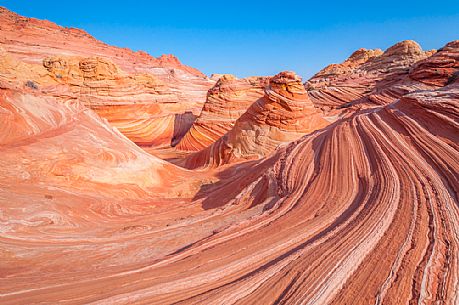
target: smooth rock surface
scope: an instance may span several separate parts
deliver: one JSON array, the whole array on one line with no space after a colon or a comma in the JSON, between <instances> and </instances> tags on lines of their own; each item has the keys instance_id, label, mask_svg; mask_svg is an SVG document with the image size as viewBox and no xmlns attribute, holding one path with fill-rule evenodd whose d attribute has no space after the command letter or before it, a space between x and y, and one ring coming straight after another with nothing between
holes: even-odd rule
<instances>
[{"instance_id":1,"label":"smooth rock surface","mask_svg":"<svg viewBox=\"0 0 459 305\"><path fill-rule=\"evenodd\" d=\"M64 28L50 22L21 16L0 7L0 36L1 58L8 57L15 62L14 69L26 65L33 73L28 73L26 68L16 72L11 71L11 66L0 66L0 74L12 73L21 74L20 81L24 83L31 81L45 94L66 99L68 95L81 99L84 103L106 118L123 133L139 145L170 146L171 142L181 138L201 111L208 90L215 83L197 70L181 64L178 59L171 55L164 55L156 59L144 52L136 52L107 45L97 40L82 30Z\"/></svg>"},{"instance_id":2,"label":"smooth rock surface","mask_svg":"<svg viewBox=\"0 0 459 305\"><path fill-rule=\"evenodd\" d=\"M242 160L257 159L268 155L281 145L293 141L306 134L326 126L330 123L322 118L322 114L310 101L299 76L292 72L282 72L269 79L269 84L265 89L264 96L251 105L245 113L235 122L234 127L211 146L187 157L182 164L185 168L210 167L218 166Z\"/></svg>"},{"instance_id":3,"label":"smooth rock surface","mask_svg":"<svg viewBox=\"0 0 459 305\"><path fill-rule=\"evenodd\" d=\"M142 58L144 65L179 65L173 57L153 58L103 45L79 30L61 28L48 22L24 18L2 9L0 13L0 32L4 32L0 61L0 304L376 304L440 304L455 305L459 303L459 76L456 40L436 52L423 52L415 42L405 41L384 52L358 50L347 63L326 68L315 77L306 91L301 79L294 72L283 72L271 78L263 94L237 119L238 111L259 87L230 77L214 88L216 95L207 100L201 124L213 125L212 114L235 121L233 127L209 147L193 153L171 147L142 149L123 134L139 140L158 136L157 144L177 139L176 133L185 134L192 121L188 101L175 100L177 111L159 101L150 103L150 97L167 95L172 86L156 74L134 69L132 60L124 63L115 54ZM69 47L53 44L54 38L68 37ZM193 70L173 68L188 77L199 77ZM134 124L135 117L165 121ZM163 160L175 155L174 163L196 169L188 170ZM12 34L18 28L33 45ZM174 96L190 96L176 88ZM203 144L203 137L195 136L196 143ZM163 130L174 126L174 135ZM171 124L166 113L176 116ZM138 108L134 100L144 101ZM100 50L111 56L96 54Z\"/></svg>"},{"instance_id":4,"label":"smooth rock surface","mask_svg":"<svg viewBox=\"0 0 459 305\"><path fill-rule=\"evenodd\" d=\"M268 84L268 79L264 77L252 77L244 79L238 79L231 75L223 75L218 80L215 86L208 92L207 99L199 116L185 135L180 141L176 147L180 150L193 151L198 151L212 144L232 128L237 119L255 102L264 96L264 87Z\"/></svg>"}]
</instances>

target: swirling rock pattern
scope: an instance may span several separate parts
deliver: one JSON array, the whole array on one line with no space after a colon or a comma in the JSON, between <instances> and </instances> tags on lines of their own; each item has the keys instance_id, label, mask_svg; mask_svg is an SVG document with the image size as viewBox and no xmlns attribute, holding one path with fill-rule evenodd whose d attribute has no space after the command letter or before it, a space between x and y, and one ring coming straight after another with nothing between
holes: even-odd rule
<instances>
[{"instance_id":1,"label":"swirling rock pattern","mask_svg":"<svg viewBox=\"0 0 459 305\"><path fill-rule=\"evenodd\" d=\"M0 176L4 179L15 173L28 183L39 181L53 183L67 183L76 186L79 182L83 185L92 184L108 185L106 192L112 189L108 186L117 184L134 185L133 189L146 190L150 188L159 187L161 181L170 179L175 175L180 176L184 171L160 159L154 157L146 153L101 119L92 111L76 100L70 100L64 103L35 93L23 93L3 86L0 92L0 110L1 121L0 146L2 153L2 172ZM14 180L8 183L12 186L19 182ZM17 159L21 160L21 164L14 163Z\"/></svg>"},{"instance_id":2,"label":"swirling rock pattern","mask_svg":"<svg viewBox=\"0 0 459 305\"><path fill-rule=\"evenodd\" d=\"M48 198L38 191L39 184L31 184L27 190L10 186L2 179L2 198L10 199L3 202L2 214L0 299L3 304L24 304L65 302L79 304L174 304L267 304L276 303L299 304L456 304L459 300L459 200L459 83L455 82L442 89L414 93L386 106L364 110L281 148L272 156L258 163L245 163L221 173L220 182L206 189L187 205L173 200L164 204L156 198L154 205L119 202L115 204L86 197L82 200L69 190L46 188ZM2 177L7 173L17 173L10 162L2 160Z\"/></svg>"},{"instance_id":3,"label":"swirling rock pattern","mask_svg":"<svg viewBox=\"0 0 459 305\"><path fill-rule=\"evenodd\" d=\"M176 147L181 150L192 151L198 151L207 147L216 141L233 127L236 121L250 106L264 95L264 87L268 84L268 79L264 77L252 77L244 79L238 79L231 75L221 75L216 84L208 93L206 102L203 107L202 112L185 135L180 141Z\"/></svg>"},{"instance_id":4,"label":"swirling rock pattern","mask_svg":"<svg viewBox=\"0 0 459 305\"><path fill-rule=\"evenodd\" d=\"M454 74L459 70L459 40L455 40L447 44L435 54L415 64L409 74L410 78L430 85L439 86L444 86L459 76Z\"/></svg>"},{"instance_id":5,"label":"swirling rock pattern","mask_svg":"<svg viewBox=\"0 0 459 305\"><path fill-rule=\"evenodd\" d=\"M173 140L177 141L184 135L201 111L207 91L214 83L197 70L183 65L172 54L155 58L143 52L135 52L110 46L98 41L83 31L75 29L66 29L49 22L20 16L0 7L0 37L1 57L0 74L15 74L7 79L22 84L32 81L43 94L65 99L70 96L78 98L101 115L108 119L110 123L135 142L142 145L169 146Z\"/></svg>"},{"instance_id":6,"label":"swirling rock pattern","mask_svg":"<svg viewBox=\"0 0 459 305\"><path fill-rule=\"evenodd\" d=\"M208 167L218 166L241 160L256 159L266 156L273 151L280 145L293 141L306 134L328 125L328 123L310 101L301 81L301 78L292 72L282 72L269 79L269 85L265 90L263 98L257 100L236 122L233 128L216 142L207 148L187 157L182 164L187 168Z\"/></svg>"},{"instance_id":7,"label":"swirling rock pattern","mask_svg":"<svg viewBox=\"0 0 459 305\"><path fill-rule=\"evenodd\" d=\"M396 44L385 51L360 49L352 54L351 57L341 64L335 64L327 67L318 73L305 83L309 95L312 102L326 112L330 112L334 109L346 106L353 102L363 98L372 93L379 92L407 77L411 67L417 62L426 58L433 54L435 51L422 51L421 47L415 42L407 40ZM407 93L405 90L401 93L394 90L384 95L390 100L384 100L385 103L391 102ZM366 100L373 104L382 104L383 102L378 101L376 96L373 100Z\"/></svg>"},{"instance_id":8,"label":"swirling rock pattern","mask_svg":"<svg viewBox=\"0 0 459 305\"><path fill-rule=\"evenodd\" d=\"M403 42L383 53L360 50L345 65L328 67L321 77L330 77L330 84L306 91L300 78L291 72L283 72L271 78L262 98L255 101L227 133L208 148L184 157L182 161L201 170L186 170L145 152L100 116L117 118L116 110L135 111L126 104L110 107L102 96L116 92L120 101L126 98L123 91L130 86L151 86L155 92L165 84L150 74L131 70L106 57L69 54L55 55L64 50L42 47L44 54L57 53L43 61L31 62L18 60L17 54L29 52L10 36L0 37L12 40L0 60L0 234L0 304L408 304L459 304L459 81L457 64L457 42L451 42L434 54L426 54L411 42ZM358 93L345 114L326 120L314 104L334 107L349 99L322 95L342 78L336 71L343 69L354 75L362 66L376 66L368 76L369 92ZM17 17L6 12L17 28L28 28L27 21L50 35L57 30L55 25ZM177 134L184 134L194 118L192 113L171 113ZM82 32L66 29L70 44L76 34L89 38ZM158 113L147 106L141 106L136 115ZM365 79L363 75L354 79L357 93ZM147 131L136 133L136 124L132 124L132 138ZM174 64L174 58L164 57L162 61ZM173 125L168 120L155 128ZM400 65L400 59L414 64ZM5 10L0 10L0 19L5 17ZM354 89L351 79L344 82ZM165 133L157 130L151 136Z\"/></svg>"}]
</instances>

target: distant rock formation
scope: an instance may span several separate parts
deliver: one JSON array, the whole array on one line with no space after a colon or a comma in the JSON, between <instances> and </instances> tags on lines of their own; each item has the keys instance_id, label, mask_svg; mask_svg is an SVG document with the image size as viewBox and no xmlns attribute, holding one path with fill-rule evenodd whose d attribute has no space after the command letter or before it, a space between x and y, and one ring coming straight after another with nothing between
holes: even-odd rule
<instances>
[{"instance_id":1,"label":"distant rock formation","mask_svg":"<svg viewBox=\"0 0 459 305\"><path fill-rule=\"evenodd\" d=\"M21 78L33 81L44 94L64 99L71 97L78 98L105 118L133 141L141 145L170 146L171 142L183 136L194 120L200 114L208 89L215 83L197 70L181 64L177 58L172 55L164 55L156 59L144 52L136 52L107 45L97 40L82 30L64 28L50 22L18 16L4 8L0 8L0 46L2 50L1 58L7 56L17 64L10 66L0 65L0 74L21 74ZM28 67L17 72L21 65ZM173 128L177 126L182 126L180 130ZM183 117L187 117L185 125ZM193 119L188 113L194 114ZM10 76L9 81L15 79Z\"/></svg>"},{"instance_id":2,"label":"distant rock formation","mask_svg":"<svg viewBox=\"0 0 459 305\"><path fill-rule=\"evenodd\" d=\"M205 166L217 166L238 160L257 159L266 156L275 150L279 145L293 141L308 133L326 126L328 122L322 118L321 114L310 101L302 83L301 78L292 72L282 72L269 79L269 85L265 90L263 98L257 100L235 123L233 128L211 146L186 158L183 165L187 168L195 168Z\"/></svg>"},{"instance_id":3,"label":"distant rock formation","mask_svg":"<svg viewBox=\"0 0 459 305\"><path fill-rule=\"evenodd\" d=\"M189 151L198 151L205 148L213 143L231 129L238 118L255 102L264 95L264 88L268 82L268 78L264 77L251 77L243 79L238 79L231 75L221 75L215 86L208 92L207 99L199 116L186 134L177 145L177 149Z\"/></svg>"},{"instance_id":4,"label":"distant rock formation","mask_svg":"<svg viewBox=\"0 0 459 305\"><path fill-rule=\"evenodd\" d=\"M431 56L415 64L412 68L409 75L411 79L434 86L445 86L455 78L454 74L459 70L459 40L455 40L447 44L437 52Z\"/></svg>"},{"instance_id":5,"label":"distant rock formation","mask_svg":"<svg viewBox=\"0 0 459 305\"><path fill-rule=\"evenodd\" d=\"M335 109L345 107L349 104L365 97L375 91L379 91L399 81L408 75L410 69L415 63L432 55L436 51L422 51L421 47L414 41L407 40L400 42L389 48L384 52L378 49L372 50L360 49L352 54L351 57L341 64L334 64L327 67L315 75L309 80L305 84L307 90L312 102L326 112L332 111ZM392 100L402 95L392 96ZM373 103L379 104L380 102L373 101Z\"/></svg>"},{"instance_id":6,"label":"distant rock formation","mask_svg":"<svg viewBox=\"0 0 459 305\"><path fill-rule=\"evenodd\" d=\"M0 8L0 304L334 304L411 304L459 304L459 41L452 41L436 52L424 52L414 41L401 42L385 51L360 49L343 63L325 68L304 85L294 72L283 72L271 78L236 79L231 76L220 76L217 85L210 90L202 113L184 139L180 141L198 114L206 93L213 83L171 56L156 57L104 45L81 30L61 28L52 23L22 17ZM170 147L157 149L182 168L153 155L127 138L142 144L169 146L171 141L192 150L217 140L200 151L191 152Z\"/></svg>"}]
</instances>

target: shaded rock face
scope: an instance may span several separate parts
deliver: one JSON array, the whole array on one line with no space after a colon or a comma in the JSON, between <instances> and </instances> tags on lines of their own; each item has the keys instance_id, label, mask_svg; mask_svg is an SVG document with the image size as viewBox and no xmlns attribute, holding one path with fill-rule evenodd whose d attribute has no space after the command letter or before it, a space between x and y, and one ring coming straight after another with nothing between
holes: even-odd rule
<instances>
[{"instance_id":1,"label":"shaded rock face","mask_svg":"<svg viewBox=\"0 0 459 305\"><path fill-rule=\"evenodd\" d=\"M222 111L225 97L235 105L244 104L246 97L237 100L238 93L252 95L263 79L238 80L226 75L209 93L204 124L211 124L211 114L232 119L238 117L229 131L210 146L183 159L186 166L200 170L186 170L145 152L110 124L121 123L123 110L126 117L124 133L132 137L141 135L132 118L145 115L142 119L164 118L157 113L173 113L173 122L158 123L155 128L171 128L173 140L180 138L194 121L194 112L175 112L164 102L150 102L150 97L166 95L171 86L156 74L126 69L130 65L96 54L89 55L61 54L64 48L40 46L40 52L51 53L33 62L17 59L21 52L37 59L36 49L18 44L16 52L1 50L0 62L0 304L291 304L458 304L459 295L459 76L456 64L457 42L452 42L434 54L422 52L413 42L403 42L381 54L359 50L344 66L329 69L316 79L317 92L306 91L299 76L287 71L270 78L263 93L240 117L231 105L229 115ZM365 81L373 87L349 106L346 113L328 124L313 103L338 104L332 89L362 94ZM30 30L69 35L70 50L75 50L73 38L93 39L82 31L62 28L47 22L31 20L0 10L15 22L7 27ZM172 56L156 59L168 65L179 64ZM145 53L134 54L143 60L152 61ZM52 41L52 35L35 39ZM79 44L82 50L98 48ZM7 42L11 51L15 43Z\"/></svg>"},{"instance_id":2,"label":"shaded rock face","mask_svg":"<svg viewBox=\"0 0 459 305\"><path fill-rule=\"evenodd\" d=\"M193 168L207 166L217 166L241 160L256 159L266 156L272 152L280 145L293 141L306 134L328 125L327 121L322 118L321 114L310 101L302 83L301 78L292 72L282 72L270 79L269 84L265 91L263 98L259 99L249 107L245 113L237 120L231 130L209 147L186 158L183 164L186 168Z\"/></svg>"},{"instance_id":3,"label":"shaded rock face","mask_svg":"<svg viewBox=\"0 0 459 305\"><path fill-rule=\"evenodd\" d=\"M457 40L447 44L436 53L433 55L415 64L411 70L409 75L411 79L430 85L437 86L445 86L454 77L454 73L459 70L459 40Z\"/></svg>"},{"instance_id":4,"label":"shaded rock face","mask_svg":"<svg viewBox=\"0 0 459 305\"><path fill-rule=\"evenodd\" d=\"M110 46L98 41L88 34L80 30L63 28L49 22L19 16L1 7L0 12L0 38L1 56L9 58L13 65L0 65L0 74L15 74L17 77L9 77L8 81L21 78L21 82L33 81L44 94L66 100L69 96L78 98L101 115L137 144L157 146L169 146L174 137L174 127L181 123L174 120L189 111L198 116L204 103L207 91L214 83L197 70L181 64L177 58L171 55L164 55L156 59L143 52L135 52ZM19 71L20 65L28 67Z\"/></svg>"},{"instance_id":5,"label":"shaded rock face","mask_svg":"<svg viewBox=\"0 0 459 305\"><path fill-rule=\"evenodd\" d=\"M9 181L10 185L32 184L38 180L62 188L82 188L93 187L94 194L102 194L106 196L111 192L118 193L116 189L117 185L128 185L125 195L139 197L147 195L146 191L161 187L164 179L168 179L169 172L180 175L181 170L144 152L82 104L75 100L64 102L35 93L23 93L2 84L3 89L0 89L0 116L1 120L0 148L2 152L2 161L1 180L16 174L25 179ZM17 165L15 160L21 160L21 164Z\"/></svg>"},{"instance_id":6,"label":"shaded rock face","mask_svg":"<svg viewBox=\"0 0 459 305\"><path fill-rule=\"evenodd\" d=\"M397 86L393 85L401 85L408 79L408 75L414 64L432 55L436 51L423 51L416 42L407 40L396 44L385 51L361 49L355 52L351 57L341 64L336 64L329 66L318 73L304 84L312 102L327 113L357 101L361 104L377 105L391 102L407 93L409 87ZM367 97L372 94L372 98Z\"/></svg>"},{"instance_id":7,"label":"shaded rock face","mask_svg":"<svg viewBox=\"0 0 459 305\"><path fill-rule=\"evenodd\" d=\"M247 162L221 172L221 179L216 186L208 186L192 201L150 199L136 183L140 183L135 163L139 160L154 174L165 164L135 148L129 141L83 107L43 101L27 95L23 101L14 93L1 94L0 114L14 119L0 120L2 126L0 170L0 199L2 204L1 269L2 304L72 301L76 303L104 302L113 304L130 302L149 303L221 304L235 302L252 304L272 302L334 304L399 304L439 302L459 299L457 287L459 214L458 205L459 175L459 83L455 81L445 87L411 93L388 105L363 110L279 148L275 153L257 163ZM271 84L271 99L284 95L304 99L294 77L283 75ZM175 177L180 181L189 181L188 172L198 176L199 171L181 171L172 166L173 177L162 175L162 188ZM101 171L115 177L101 185ZM39 132L53 128L60 131L52 135ZM77 164L86 164L85 170L79 171ZM55 177L42 176L51 171ZM128 196L136 200L123 202ZM117 167L118 162L130 164ZM113 181L130 182L119 185Z\"/></svg>"},{"instance_id":8,"label":"shaded rock face","mask_svg":"<svg viewBox=\"0 0 459 305\"><path fill-rule=\"evenodd\" d=\"M206 102L203 107L202 112L186 134L176 147L181 150L190 151L198 151L205 148L213 143L231 129L238 118L256 101L264 95L264 87L267 85L268 79L264 77L252 77L244 79L238 79L231 75L222 75L219 79L214 87L208 91Z\"/></svg>"}]
</instances>

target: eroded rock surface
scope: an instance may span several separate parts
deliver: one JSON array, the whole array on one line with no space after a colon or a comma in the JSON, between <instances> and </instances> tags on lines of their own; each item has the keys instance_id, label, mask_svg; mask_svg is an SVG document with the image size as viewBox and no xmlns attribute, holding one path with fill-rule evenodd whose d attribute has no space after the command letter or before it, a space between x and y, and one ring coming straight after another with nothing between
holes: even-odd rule
<instances>
[{"instance_id":1,"label":"eroded rock surface","mask_svg":"<svg viewBox=\"0 0 459 305\"><path fill-rule=\"evenodd\" d=\"M310 101L299 76L292 72L282 72L271 78L263 96L254 103L248 109L235 123L233 128L217 141L207 148L191 155L185 159L183 165L187 168L194 168L206 166L217 166L230 163L239 160L257 159L266 156L281 145L293 141L306 134L328 125L328 121L322 118L322 114Z\"/></svg>"},{"instance_id":2,"label":"eroded rock surface","mask_svg":"<svg viewBox=\"0 0 459 305\"><path fill-rule=\"evenodd\" d=\"M1 58L7 57L17 64L0 66L0 74L17 74L15 78L23 83L32 82L45 94L64 99L70 96L79 98L87 105L106 118L123 133L136 143L143 145L170 146L171 142L181 138L201 111L208 90L215 83L197 70L181 64L178 59L171 55L164 55L156 59L144 52L136 52L107 45L97 40L82 30L64 28L50 22L21 16L0 7L0 36Z\"/></svg>"},{"instance_id":3,"label":"eroded rock surface","mask_svg":"<svg viewBox=\"0 0 459 305\"><path fill-rule=\"evenodd\" d=\"M334 64L327 67L318 73L305 83L305 85L311 100L316 106L321 108L325 112L331 112L335 109L346 107L355 102L366 98L369 94L379 93L407 78L411 68L415 63L432 55L436 51L423 51L416 42L407 40L396 44L388 49L384 52L378 49L372 50L361 49L353 53L350 58L341 64ZM371 104L376 105L390 102L408 92L401 93L395 90L383 93L381 99L375 98L371 101L365 100Z\"/></svg>"},{"instance_id":4,"label":"eroded rock surface","mask_svg":"<svg viewBox=\"0 0 459 305\"><path fill-rule=\"evenodd\" d=\"M268 79L264 77L252 77L244 79L238 79L231 75L223 75L218 80L216 84L208 93L206 102L204 105L201 113L185 136L179 142L177 149L189 151L198 151L207 147L212 144L232 128L237 119L254 103L264 95L264 88L268 83Z\"/></svg>"},{"instance_id":5,"label":"eroded rock surface","mask_svg":"<svg viewBox=\"0 0 459 305\"><path fill-rule=\"evenodd\" d=\"M0 304L7 304L375 304L459 304L459 84L456 40L435 53L421 51L415 42L402 42L384 52L359 50L345 63L328 67L314 77L306 92L301 79L293 72L283 72L271 78L262 95L239 116L248 96L255 98L262 84L228 77L211 90L200 122L205 126L217 125L212 116L234 120L231 129L207 148L189 155L185 150L177 162L195 170L187 170L147 153L128 138L140 140L168 134L148 128L169 128L172 124L176 132L184 134L196 115L181 103L150 102L151 96L166 96L172 86L157 74L133 68L140 65L178 66L173 56L152 59L147 55L105 46L79 30L63 29L51 23L20 17L3 9L0 13L0 32L20 30L38 46L19 41L13 34L3 35L0 65ZM53 44L53 37L68 37L69 48ZM193 70L175 67L173 72L198 78ZM158 119L164 122L134 124L136 115L143 120ZM193 144L187 137L189 145L204 145L203 137L195 135ZM140 59L135 65L116 56ZM190 94L176 88L174 97ZM192 134L204 135L205 131L195 128ZM173 123L163 114L174 114ZM170 134L158 143L172 140Z\"/></svg>"}]
</instances>

